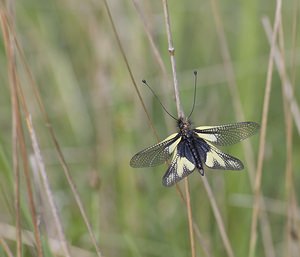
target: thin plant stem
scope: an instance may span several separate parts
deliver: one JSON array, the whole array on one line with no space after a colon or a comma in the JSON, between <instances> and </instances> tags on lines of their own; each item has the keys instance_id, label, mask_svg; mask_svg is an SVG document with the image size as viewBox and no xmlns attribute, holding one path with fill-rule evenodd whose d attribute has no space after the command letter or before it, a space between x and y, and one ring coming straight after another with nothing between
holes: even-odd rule
<instances>
[{"instance_id":1,"label":"thin plant stem","mask_svg":"<svg viewBox=\"0 0 300 257\"><path fill-rule=\"evenodd\" d=\"M129 72L130 76L136 92L137 92L138 96L138 97L147 116L148 120L148 122L158 141L159 138L157 133L154 127L149 114L147 110L136 83L127 58L120 39L116 28L111 14L110 9L106 0L104 0L105 7L109 17L116 39L127 68ZM189 190L188 185L187 185L186 189L188 193L187 197L189 200L184 200L187 204L188 214L189 225L191 240L192 253L193 253L192 257L195 257L195 255L193 229L192 213L191 211L190 202ZM176 80L177 90L175 90L176 100L177 110L181 110L179 97L179 93L177 80L178 79L174 79L175 82ZM173 76L175 72L175 78L176 78L175 58L174 55L174 47L173 49L173 53L172 64ZM183 113L179 111L178 112L178 116L183 115ZM180 188L176 187L180 194L182 195ZM171 54L170 50L173 47L169 47L169 51Z\"/></svg>"},{"instance_id":2,"label":"thin plant stem","mask_svg":"<svg viewBox=\"0 0 300 257\"><path fill-rule=\"evenodd\" d=\"M192 216L191 218L193 222L193 228L195 233L199 240L201 246L206 256L210 257L212 256L211 251L208 246L208 245L204 243L204 237L201 233L199 229L199 227L195 221L194 220ZM184 198L184 195L178 184L175 184L176 188L177 191L183 204L185 204L185 205L187 209L187 199Z\"/></svg>"},{"instance_id":3,"label":"thin plant stem","mask_svg":"<svg viewBox=\"0 0 300 257\"><path fill-rule=\"evenodd\" d=\"M299 252L300 248L300 241L299 237L297 238L298 244L298 248L296 251L292 246L292 238L294 239L296 238L292 236L293 232L299 235L299 229L297 229L296 216L297 211L298 207L297 202L295 191L295 187L293 185L293 159L292 155L293 145L293 124L291 111L289 111L287 119L287 155L286 180L287 196L289 204L287 210L288 217L287 226L287 236L288 244L287 246L290 253L293 249L296 253L295 256ZM297 65L296 64L296 52L298 29L299 4L299 1L295 0L294 3L293 13L292 36L292 51L293 53L291 63L292 70L291 75L291 81L293 90L295 86Z\"/></svg>"},{"instance_id":4,"label":"thin plant stem","mask_svg":"<svg viewBox=\"0 0 300 257\"><path fill-rule=\"evenodd\" d=\"M20 257L22 256L22 245L21 226L20 193L20 172L18 144L19 139L18 136L18 126L21 126L18 123L18 112L19 106L17 98L16 89L16 72L15 67L16 69L15 60L14 47L10 39L10 44L9 49L10 47L9 65L10 81L11 87L12 109L12 131L13 153L13 167L15 179L15 200L16 222L17 233L16 237L17 245L16 251L17 249L17 256Z\"/></svg>"},{"instance_id":5,"label":"thin plant stem","mask_svg":"<svg viewBox=\"0 0 300 257\"><path fill-rule=\"evenodd\" d=\"M82 202L78 193L75 185L70 174L70 171L59 145L58 141L45 108L32 75L30 70L25 60L24 54L19 44L15 34L14 35L14 39L19 52L21 56L21 60L25 68L30 80L32 88L40 109L43 115L45 121L49 130L50 135L55 147L61 165L62 165L64 172L73 194L76 202L83 218L85 224L86 224L90 237L95 248L97 253L98 257L101 257L101 252L96 240L90 224L84 209Z\"/></svg>"},{"instance_id":6,"label":"thin plant stem","mask_svg":"<svg viewBox=\"0 0 300 257\"><path fill-rule=\"evenodd\" d=\"M141 20L146 34L151 47L152 51L159 66L164 76L167 77L167 73L166 68L161 56L157 47L154 41L153 37L147 24L141 9L139 5L137 0L132 0L133 3Z\"/></svg>"},{"instance_id":7,"label":"thin plant stem","mask_svg":"<svg viewBox=\"0 0 300 257\"><path fill-rule=\"evenodd\" d=\"M17 245L16 251L17 249L17 256L20 257L22 256L22 245L21 226L20 193L20 172L18 144L18 128L19 124L17 124L18 120L17 114L17 110L19 107L16 97L15 89L13 89L11 93L12 95L12 116L13 114L12 123L12 127L13 157L13 166L15 181L14 180L15 196L15 201L16 223L17 233L16 237ZM15 77L15 74L11 75ZM10 71L14 74L15 72Z\"/></svg>"},{"instance_id":8,"label":"thin plant stem","mask_svg":"<svg viewBox=\"0 0 300 257\"><path fill-rule=\"evenodd\" d=\"M41 240L41 236L38 224L38 219L36 213L36 209L34 201L33 190L32 191L30 172L29 166L28 157L23 130L21 126L21 120L20 113L18 113L18 121L20 125L18 127L18 136L20 144L20 150L23 163L23 167L24 171L27 190L28 193L29 207L32 219L34 229L34 233L36 244L38 256L41 257L43 256L43 253Z\"/></svg>"},{"instance_id":9,"label":"thin plant stem","mask_svg":"<svg viewBox=\"0 0 300 257\"><path fill-rule=\"evenodd\" d=\"M65 234L63 228L62 223L59 216L59 212L55 202L49 182L49 181L45 166L41 153L37 138L33 126L31 118L31 116L27 111L26 116L26 121L29 132L30 133L31 141L35 156L37 164L39 168L40 175L44 185L45 191L46 194L48 199L54 220L56 224L57 231L60 242L65 255L65 256L70 257L72 257L71 256L68 244L66 240Z\"/></svg>"},{"instance_id":10,"label":"thin plant stem","mask_svg":"<svg viewBox=\"0 0 300 257\"><path fill-rule=\"evenodd\" d=\"M238 120L244 120L245 118L240 98L238 94L238 89L231 57L229 50L225 33L217 0L211 0L211 4L213 15L216 25L217 34L219 39L221 52L223 60L224 69L226 73L229 91L233 100L233 105L236 116ZM266 212L261 212L259 217L261 225L262 240L264 247L265 253L267 257L275 257L275 251L272 239L272 235L270 226L268 218ZM255 170L254 153L253 149L250 143L251 142L247 140L242 142L243 149L244 149L250 183L252 190L254 191ZM265 205L262 197L261 202L262 207Z\"/></svg>"},{"instance_id":11,"label":"thin plant stem","mask_svg":"<svg viewBox=\"0 0 300 257\"><path fill-rule=\"evenodd\" d=\"M29 206L31 214L34 230L34 234L37 248L37 252L38 256L42 257L43 255L42 248L40 231L39 231L34 200L33 197L32 186L31 188L29 169L28 158L23 131L21 123L21 117L19 107L19 101L17 95L17 85L18 81L17 78L16 71L14 71L13 78L13 84L14 82L12 94L15 94L12 97L12 102L16 106L14 110L17 127L17 134L21 155L23 162L23 168L24 170L27 189L28 194ZM1 11L1 22L3 30L6 30L5 34L5 38L11 37L10 43L15 47L12 32L8 37L9 26L7 17L5 12ZM20 232L17 225L17 236ZM19 180L19 176L17 173L16 180ZM19 185L19 181L15 183ZM18 255L21 253L19 251ZM18 211L17 214L18 216ZM17 238L18 240L18 235Z\"/></svg>"},{"instance_id":12,"label":"thin plant stem","mask_svg":"<svg viewBox=\"0 0 300 257\"><path fill-rule=\"evenodd\" d=\"M12 132L13 154L12 152L13 158L13 167L15 179L15 186L14 184L15 192L15 200L16 222L17 233L16 237L17 245L16 249L18 257L22 257L22 246L21 225L21 221L20 198L20 174L19 155L19 148L18 143L19 139L18 134L18 128L20 125L18 117L19 107L16 90L16 71L15 56L15 52L14 47L12 43L11 37L10 36L9 55L9 59L8 57L10 80L11 88L12 110Z\"/></svg>"},{"instance_id":13,"label":"thin plant stem","mask_svg":"<svg viewBox=\"0 0 300 257\"><path fill-rule=\"evenodd\" d=\"M3 250L5 243L8 251L5 249L6 253L11 249L7 248L10 244L8 246L6 242L12 242L16 240L15 236L16 232L15 226L10 225L6 223L0 222L0 250L3 245ZM47 237L48 256L65 257L65 256L62 250L59 246L61 242L58 237ZM95 257L95 253L89 250L75 246L70 245L70 251L72 257ZM22 244L28 248L33 248L36 246L34 240L34 235L32 231L24 229L20 232L22 233ZM7 254L10 257L14 255ZM29 256L35 256L34 254ZM48 252L51 251L51 253ZM28 256L30 255L25 255Z\"/></svg>"},{"instance_id":14,"label":"thin plant stem","mask_svg":"<svg viewBox=\"0 0 300 257\"><path fill-rule=\"evenodd\" d=\"M113 20L113 18L111 14L109 6L106 0L104 0L105 7L111 24L119 47L124 61L126 65L128 71L132 82L134 86L135 90L142 105L142 107L147 117L149 126L150 126L156 137L158 140L158 135L151 121L150 115L149 114L147 110L139 90L137 84L130 66L127 58L126 55L125 51L123 47Z\"/></svg>"},{"instance_id":15,"label":"thin plant stem","mask_svg":"<svg viewBox=\"0 0 300 257\"><path fill-rule=\"evenodd\" d=\"M191 257L196 256L195 246L194 237L193 225L192 212L190 200L189 183L188 179L187 178L183 181L185 182L185 187L186 203L188 215L189 227L190 242L191 246L191 253L192 251Z\"/></svg>"},{"instance_id":16,"label":"thin plant stem","mask_svg":"<svg viewBox=\"0 0 300 257\"><path fill-rule=\"evenodd\" d=\"M159 51L157 46L156 46L154 38L150 30L150 26L148 25L145 17L145 13L142 10L137 0L132 0L134 6L141 20L145 32L151 48L154 57L162 73L163 77L162 82L165 86L161 87L164 93L168 93L167 85L168 87L169 85L169 75L168 77L166 66Z\"/></svg>"},{"instance_id":17,"label":"thin plant stem","mask_svg":"<svg viewBox=\"0 0 300 257\"><path fill-rule=\"evenodd\" d=\"M213 211L214 215L218 225L223 243L228 256L230 257L234 257L234 255L228 236L225 229L224 223L223 221L218 207L214 196L210 186L205 176L203 176L202 180L208 195Z\"/></svg>"},{"instance_id":18,"label":"thin plant stem","mask_svg":"<svg viewBox=\"0 0 300 257\"><path fill-rule=\"evenodd\" d=\"M295 225L295 221L297 218L297 212L298 208L297 201L293 179L292 154L293 145L292 134L292 108L290 108L290 101L294 101L294 98L285 92L292 91L293 96L293 86L290 82L287 74L286 69L283 53L284 48L283 45L283 34L281 30L279 34L281 38L280 42L281 44L280 49L275 45L274 61L280 76L284 101L287 107L285 111L286 119L285 118L286 128L286 154L287 158L286 163L286 188L287 196L286 194L288 204L286 205L287 211L287 223L286 227L287 233L287 251L286 256L293 256L292 253L293 249L292 244L292 234L297 230L297 226ZM272 35L272 30L269 19L265 18L263 21L264 29L270 42ZM286 86L290 88L289 90L286 90Z\"/></svg>"},{"instance_id":19,"label":"thin plant stem","mask_svg":"<svg viewBox=\"0 0 300 257\"><path fill-rule=\"evenodd\" d=\"M144 28L146 34L150 44L151 48L159 66L162 71L163 76L167 78L167 73L165 65L159 52L157 47L156 46L152 35L144 17L144 14L141 9L137 1L136 0L132 0L135 7L142 21ZM193 227L197 237L199 240L201 246L206 256L211 256L211 254L208 248L208 246L203 243L203 238L204 238L200 231L199 227L195 221L194 222L193 217L191 217L191 218L193 222ZM184 203L186 207L187 209L187 199L185 199L182 191L180 187L176 184L176 189L183 203Z\"/></svg>"},{"instance_id":20,"label":"thin plant stem","mask_svg":"<svg viewBox=\"0 0 300 257\"><path fill-rule=\"evenodd\" d=\"M291 234L294 228L294 219L293 214L294 204L293 199L294 189L294 185L292 179L293 174L292 171L292 152L293 148L292 135L292 118L290 110L288 107L288 101L284 93L284 84L287 78L285 56L284 35L282 21L280 25L279 36L279 43L281 62L282 63L281 67L283 68L281 80L282 80L281 86L282 92L283 104L284 110L286 138L286 153L285 174L286 180L285 185L287 201L286 210L287 215L285 231L286 233L285 240L286 238L285 245L286 243L285 252L285 257L292 257L292 238Z\"/></svg>"},{"instance_id":21,"label":"thin plant stem","mask_svg":"<svg viewBox=\"0 0 300 257\"><path fill-rule=\"evenodd\" d=\"M8 257L14 257L13 253L12 252L9 247L9 246L4 239L0 237L0 244L2 247L4 251Z\"/></svg>"},{"instance_id":22,"label":"thin plant stem","mask_svg":"<svg viewBox=\"0 0 300 257\"><path fill-rule=\"evenodd\" d=\"M288 104L295 124L297 129L298 135L300 135L300 110L299 105L295 97L294 97L292 84L291 84L290 80L286 77L286 78L283 82L285 98L286 96ZM279 72L280 77L283 77L283 69L281 61L280 52L276 44L274 46L274 56L273 56L277 69ZM271 26L268 24L270 24L267 18L265 18L262 20L265 30L266 30L268 39L270 44L271 44L272 40L271 36L270 31L272 32Z\"/></svg>"},{"instance_id":23,"label":"thin plant stem","mask_svg":"<svg viewBox=\"0 0 300 257\"><path fill-rule=\"evenodd\" d=\"M255 198L254 203L252 215L251 231L250 238L250 242L249 257L254 257L255 253L257 238L257 221L259 213L261 194L261 180L262 174L265 149L266 136L270 97L272 82L273 63L273 58L275 50L275 44L280 23L281 15L281 0L276 0L276 8L274 26L272 37L270 54L269 59L266 84L265 91L262 114L261 131L259 143L259 147L258 160L255 180L254 189L254 194Z\"/></svg>"},{"instance_id":24,"label":"thin plant stem","mask_svg":"<svg viewBox=\"0 0 300 257\"><path fill-rule=\"evenodd\" d=\"M195 235L199 238L199 240L201 243L202 248L205 255L205 256L209 257L213 257L212 253L211 248L207 242L206 238L202 235L199 229L199 228L195 222L194 221L193 226Z\"/></svg>"},{"instance_id":25,"label":"thin plant stem","mask_svg":"<svg viewBox=\"0 0 300 257\"><path fill-rule=\"evenodd\" d=\"M179 117L184 117L184 113L181 106L179 92L177 76L176 68L175 49L173 45L173 41L171 29L170 18L168 8L168 4L167 0L162 0L162 2L164 14L166 28L168 43L168 49L170 57L173 79L173 83L175 94L175 98L178 116Z\"/></svg>"},{"instance_id":26,"label":"thin plant stem","mask_svg":"<svg viewBox=\"0 0 300 257\"><path fill-rule=\"evenodd\" d=\"M13 167L14 176L15 178L14 183L15 201L14 201L16 217L16 245L17 243L16 252L17 256L20 257L22 256L22 237L21 233L20 202L20 174L18 152L18 124L18 112L19 108L16 90L16 72L15 53L15 49L11 35L8 28L8 19L3 10L1 8L1 24L4 37L5 44L8 62L8 70L10 86L11 95L12 115L12 145Z\"/></svg>"},{"instance_id":27,"label":"thin plant stem","mask_svg":"<svg viewBox=\"0 0 300 257\"><path fill-rule=\"evenodd\" d=\"M44 186L45 190L50 206L56 225L56 227L63 251L64 251L65 256L69 257L71 256L62 225L54 199L49 182L48 176L47 175L45 165L41 153L36 134L32 123L31 116L28 110L24 95L20 86L18 85L17 89L18 97L22 105L22 109L24 112L27 126L30 136L32 145L36 160Z\"/></svg>"},{"instance_id":28,"label":"thin plant stem","mask_svg":"<svg viewBox=\"0 0 300 257\"><path fill-rule=\"evenodd\" d=\"M183 111L181 107L179 92L177 76L176 69L175 48L174 49L173 42L171 28L170 17L169 13L167 0L162 0L165 22L166 29L168 42L168 49L170 57L173 79L173 83L175 94L175 98L178 116L179 117L184 117L184 115ZM185 180L185 184L186 202L188 218L189 232L190 237L191 255L192 257L196 257L196 255L194 239L193 222L192 217L192 210L190 200L190 196L188 178L187 176L184 180Z\"/></svg>"},{"instance_id":29,"label":"thin plant stem","mask_svg":"<svg viewBox=\"0 0 300 257\"><path fill-rule=\"evenodd\" d=\"M244 120L244 115L241 102L238 94L237 83L236 83L234 71L225 33L223 24L221 20L221 17L217 0L211 0L211 6L216 25L217 32L220 44L221 52L223 60L224 67L226 74L228 83L229 91L233 100L233 106L235 111L236 117L240 120ZM264 224L265 229L262 232L265 251L269 251L268 252L267 256L271 257L275 256L271 233L267 216L265 213L260 215L260 220L262 224ZM255 171L254 162L254 155L253 150L249 141L244 141L243 146L245 153L246 160L249 171L249 176L252 188L254 191L254 169Z\"/></svg>"},{"instance_id":30,"label":"thin plant stem","mask_svg":"<svg viewBox=\"0 0 300 257\"><path fill-rule=\"evenodd\" d=\"M44 178L46 178L45 166L44 166L40 152L38 144L29 114L26 106L24 97L21 93L21 89L19 86L15 93L17 96L17 92L21 100L20 100L23 105L22 107L27 119L27 123L29 131L31 136L33 148L34 148L42 176ZM53 214L57 223L57 227L58 233L62 243L62 246L64 250L66 256L71 256L69 252L68 248L62 228L61 222L59 220L57 212L52 195L50 191L50 188L47 182L48 181L43 180L46 190ZM42 253L40 240L40 236L38 230L35 216L32 216L33 219L35 235L38 247L38 252L39 256L43 256ZM5 17L5 13L1 12L1 19L3 22L3 17ZM10 35L13 40L13 32L11 32ZM18 250L18 256L22 256L20 254L20 250ZM16 89L17 85L16 80L14 84ZM17 243L18 241L18 235L17 237ZM15 75L15 79L16 79L16 73ZM13 42L14 40L10 41ZM23 157L25 157L24 154ZM20 136L20 131L19 134ZM30 209L33 210L35 209Z\"/></svg>"}]
</instances>

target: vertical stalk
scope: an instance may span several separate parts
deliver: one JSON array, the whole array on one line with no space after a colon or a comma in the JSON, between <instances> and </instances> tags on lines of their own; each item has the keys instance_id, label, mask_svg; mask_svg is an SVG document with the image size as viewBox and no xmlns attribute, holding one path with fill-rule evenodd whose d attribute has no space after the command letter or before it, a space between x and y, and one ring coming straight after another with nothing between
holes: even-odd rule
<instances>
[{"instance_id":1,"label":"vertical stalk","mask_svg":"<svg viewBox=\"0 0 300 257\"><path fill-rule=\"evenodd\" d=\"M275 53L275 46L277 35L279 28L281 17L281 6L282 2L281 0L277 0L276 4L276 8L274 26L271 43L271 46L269 59L266 84L265 91L263 108L262 112L261 131L259 145L258 161L255 179L254 190L254 198L255 196L252 215L251 233L250 236L250 242L249 257L254 257L255 253L257 238L257 221L261 204L261 181L265 148L266 135L268 114L269 110L270 93L271 93L272 78L273 64L274 64L273 57Z\"/></svg>"},{"instance_id":2,"label":"vertical stalk","mask_svg":"<svg viewBox=\"0 0 300 257\"><path fill-rule=\"evenodd\" d=\"M179 117L184 117L184 114L182 109L181 106L179 94L179 90L176 69L175 48L174 49L171 30L170 19L167 0L162 0L166 28L168 43L168 51L169 51L172 70L173 79L173 83L175 94L175 98L178 116ZM191 256L194 257L196 256L194 238L193 224L192 215L192 210L190 200L190 196L188 179L187 177L183 180L185 180L185 184L186 202L188 218L189 231L190 239L191 252Z\"/></svg>"}]
</instances>

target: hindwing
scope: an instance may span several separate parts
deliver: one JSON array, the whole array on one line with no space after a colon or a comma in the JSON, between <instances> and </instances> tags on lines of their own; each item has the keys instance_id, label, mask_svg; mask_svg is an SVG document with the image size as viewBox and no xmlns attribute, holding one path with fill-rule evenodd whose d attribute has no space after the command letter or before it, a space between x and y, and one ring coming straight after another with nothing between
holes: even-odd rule
<instances>
[{"instance_id":1,"label":"hindwing","mask_svg":"<svg viewBox=\"0 0 300 257\"><path fill-rule=\"evenodd\" d=\"M238 159L230 155L223 152L208 142L200 138L198 138L196 142L197 149L200 155L200 157L203 163L208 167L212 169L231 170L242 170L244 167L242 162Z\"/></svg>"},{"instance_id":2,"label":"hindwing","mask_svg":"<svg viewBox=\"0 0 300 257\"><path fill-rule=\"evenodd\" d=\"M171 186L178 182L188 175L193 172L196 167L195 160L192 153L190 148L185 140L182 140L177 146L177 148L175 149L173 157L171 163L162 180L164 186Z\"/></svg>"}]
</instances>

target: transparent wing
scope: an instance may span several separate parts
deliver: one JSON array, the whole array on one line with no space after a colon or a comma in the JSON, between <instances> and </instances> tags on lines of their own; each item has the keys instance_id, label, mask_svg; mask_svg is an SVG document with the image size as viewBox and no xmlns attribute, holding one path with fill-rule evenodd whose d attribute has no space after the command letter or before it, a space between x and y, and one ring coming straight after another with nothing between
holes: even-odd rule
<instances>
[{"instance_id":1,"label":"transparent wing","mask_svg":"<svg viewBox=\"0 0 300 257\"><path fill-rule=\"evenodd\" d=\"M173 156L172 161L168 169L164 175L162 181L163 185L169 187L175 184L194 171L195 167L195 161L192 154L190 149L185 141L181 141L178 145L175 151Z\"/></svg>"},{"instance_id":2,"label":"transparent wing","mask_svg":"<svg viewBox=\"0 0 300 257\"><path fill-rule=\"evenodd\" d=\"M171 157L171 155L175 149L181 138L179 134L177 133L171 135L167 138L161 142L145 149L133 156L130 162L130 166L131 166L135 168L146 167L150 167L155 166L161 164Z\"/></svg>"},{"instance_id":3,"label":"transparent wing","mask_svg":"<svg viewBox=\"0 0 300 257\"><path fill-rule=\"evenodd\" d=\"M202 162L208 167L212 169L233 170L242 170L244 167L243 163L238 159L221 151L217 148L215 147L211 144L201 139L197 141L197 148L201 158Z\"/></svg>"},{"instance_id":4,"label":"transparent wing","mask_svg":"<svg viewBox=\"0 0 300 257\"><path fill-rule=\"evenodd\" d=\"M198 136L208 141L220 146L225 145L229 145L234 144L256 133L260 127L258 123L252 122L240 122L238 123L215 126L204 126L198 127L194 130Z\"/></svg>"}]
</instances>

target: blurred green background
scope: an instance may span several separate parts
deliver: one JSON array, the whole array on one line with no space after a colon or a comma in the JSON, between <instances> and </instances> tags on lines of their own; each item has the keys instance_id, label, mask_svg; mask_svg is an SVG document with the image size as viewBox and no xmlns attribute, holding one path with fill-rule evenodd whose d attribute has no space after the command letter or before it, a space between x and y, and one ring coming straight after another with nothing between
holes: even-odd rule
<instances>
[{"instance_id":1,"label":"blurred green background","mask_svg":"<svg viewBox=\"0 0 300 257\"><path fill-rule=\"evenodd\" d=\"M175 187L167 188L162 186L161 179L168 166L163 165L156 168L134 169L129 166L130 158L138 151L157 142L137 95L122 56L103 1L46 1L29 0L15 2L15 25L18 39L37 84L50 119L91 223L104 256L190 256L190 247L187 214ZM170 0L169 7L176 58L181 100L185 114L190 112L193 96L193 71L198 70L198 81L196 105L192 118L195 125L215 125L239 121L235 115L232 97L230 93L210 1L180 1ZM133 74L160 139L176 131L176 123L166 115L149 90L141 85L141 80L146 79L170 112L176 115L176 109L162 5L160 1L136 1L140 11L134 5L135 1L119 1L113 0L108 2L120 39ZM263 101L270 48L261 21L263 16L268 16L273 24L276 1L239 1L227 0L218 3L236 78L238 93L246 120L261 122ZM262 183L262 191L267 200L267 210L276 256L284 256L286 237L286 189L285 185L286 137L284 110L280 78L276 70L273 75ZM51 184L69 243L94 252L92 244L59 162L46 126L29 86L30 82L21 61L17 58L20 79L37 134ZM247 164L243 172L206 170L206 175L211 185L221 212L229 238L236 256L248 256L252 208L252 192L249 179ZM7 71L7 60L1 34L0 47L1 82L0 107L0 184L1 188L0 207L0 222L14 225L12 155L11 148L11 105ZM221 237L199 174L195 172L189 177L193 215L202 236L196 238L196 256L204 256L203 245L207 248L211 256L225 256ZM297 44L293 46L293 29L295 14L299 15L299 5L296 0L283 2L282 15L287 71L290 77L296 69L295 85L299 79L299 32L297 36ZM294 128L293 147L293 166L296 195L300 194L299 184L300 146L299 134ZM32 230L30 221L24 179L22 175L22 201L23 227ZM166 68L166 74L157 62L146 34L141 17L145 21ZM221 148L246 162L242 144ZM261 236L259 232L256 256L265 256ZM250 139L257 160L259 135L255 135ZM295 98L300 99L299 87L295 86ZM31 256L32 251L25 247L24 256ZM28 138L28 152L32 154L31 144Z\"/></svg>"}]
</instances>

